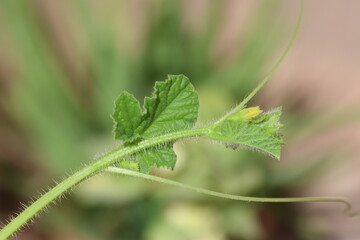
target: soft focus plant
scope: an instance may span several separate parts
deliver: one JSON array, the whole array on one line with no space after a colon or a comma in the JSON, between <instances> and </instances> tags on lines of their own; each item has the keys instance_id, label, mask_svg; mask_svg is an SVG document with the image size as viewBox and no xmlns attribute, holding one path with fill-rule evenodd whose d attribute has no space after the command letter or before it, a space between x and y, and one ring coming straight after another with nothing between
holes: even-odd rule
<instances>
[{"instance_id":1,"label":"soft focus plant","mask_svg":"<svg viewBox=\"0 0 360 240\"><path fill-rule=\"evenodd\" d=\"M301 23L303 7L301 0L300 14L295 31L287 47L278 61L262 81L241 103L218 120L212 123L204 125L197 122L199 103L197 94L188 78L183 75L169 75L166 81L156 83L151 97L146 97L142 109L136 97L127 92L122 92L115 102L115 107L113 115L115 139L122 141L122 145L116 149L104 155L58 184L23 210L20 214L13 218L0 232L0 239L6 239L13 234L52 203L75 186L93 176L104 173L113 173L127 175L160 182L195 191L201 193L218 197L242 201L265 202L340 202L346 204L346 214L353 215L350 211L351 206L346 199L338 197L271 198L263 198L233 195L221 193L176 182L148 174L153 167L162 167L174 169L176 162L176 155L173 149L173 144L178 141L196 137L206 138L234 149L242 147L267 154L279 160L281 148L283 144L280 119L281 111L280 107L267 111L262 110L259 106L247 107L248 103L269 79L282 62L294 41Z\"/></svg>"}]
</instances>

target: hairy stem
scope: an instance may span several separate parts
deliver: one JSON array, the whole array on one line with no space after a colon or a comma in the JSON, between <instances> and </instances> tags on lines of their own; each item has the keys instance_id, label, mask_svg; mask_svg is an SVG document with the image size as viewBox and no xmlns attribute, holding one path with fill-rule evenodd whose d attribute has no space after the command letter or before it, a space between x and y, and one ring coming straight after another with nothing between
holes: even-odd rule
<instances>
[{"instance_id":1,"label":"hairy stem","mask_svg":"<svg viewBox=\"0 0 360 240\"><path fill-rule=\"evenodd\" d=\"M100 172L118 161L122 158L144 150L164 143L171 142L181 139L197 136L202 136L206 134L207 130L206 128L197 128L174 132L142 141L136 145L127 147L121 147L105 155L86 167L72 175L60 183L43 195L24 210L0 231L0 240L4 240L8 238L44 209L50 204L58 199L62 195L78 184L90 177Z\"/></svg>"},{"instance_id":2,"label":"hairy stem","mask_svg":"<svg viewBox=\"0 0 360 240\"><path fill-rule=\"evenodd\" d=\"M105 169L106 172L132 176L144 179L158 182L182 188L197 192L199 193L217 197L234 200L252 202L283 203L306 202L330 202L341 203L345 205L344 213L350 217L357 216L357 213L352 212L352 208L351 205L347 199L340 197L299 197L277 198L270 198L254 197L234 195L230 194L222 193L201 188L195 187L174 181L167 179L155 176L129 170L115 167L109 167Z\"/></svg>"}]
</instances>

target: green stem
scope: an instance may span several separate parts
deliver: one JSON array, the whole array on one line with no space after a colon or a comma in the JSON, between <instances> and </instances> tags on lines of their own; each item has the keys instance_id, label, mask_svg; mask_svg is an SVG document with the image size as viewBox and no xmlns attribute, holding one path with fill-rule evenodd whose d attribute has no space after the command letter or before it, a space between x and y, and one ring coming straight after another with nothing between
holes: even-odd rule
<instances>
[{"instance_id":1,"label":"green stem","mask_svg":"<svg viewBox=\"0 0 360 240\"><path fill-rule=\"evenodd\" d=\"M177 140L197 136L202 136L206 134L207 130L206 128L197 128L193 129L174 132L142 141L135 146L121 147L105 155L86 167L72 175L60 183L43 195L24 210L0 231L0 240L4 240L8 238L44 209L50 204L58 199L62 195L78 184L90 177L98 173L116 162L122 158L155 146L168 142L176 141Z\"/></svg>"},{"instance_id":2,"label":"green stem","mask_svg":"<svg viewBox=\"0 0 360 240\"><path fill-rule=\"evenodd\" d=\"M132 176L162 183L186 189L194 191L200 193L212 196L228 199L241 201L254 202L280 203L308 202L331 202L344 203L345 207L344 213L350 217L357 216L357 213L352 212L352 208L350 204L347 199L339 197L305 197L271 198L252 197L246 196L242 196L223 193L213 191L188 185L170 180L155 176L120 168L114 167L109 167L105 169L106 172Z\"/></svg>"}]
</instances>

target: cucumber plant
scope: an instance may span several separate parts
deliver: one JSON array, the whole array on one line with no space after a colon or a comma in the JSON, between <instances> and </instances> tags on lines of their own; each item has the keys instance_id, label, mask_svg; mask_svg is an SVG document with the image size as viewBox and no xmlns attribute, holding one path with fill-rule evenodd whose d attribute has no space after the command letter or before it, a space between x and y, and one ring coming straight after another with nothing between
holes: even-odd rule
<instances>
[{"instance_id":1,"label":"cucumber plant","mask_svg":"<svg viewBox=\"0 0 360 240\"><path fill-rule=\"evenodd\" d=\"M351 205L346 199L338 197L269 198L260 198L227 194L190 186L148 174L153 167L174 169L176 162L176 155L172 147L176 141L196 137L201 137L213 140L228 147L235 149L240 146L265 153L279 160L283 143L281 131L282 125L279 120L281 115L281 107L268 111L261 110L259 106L247 107L249 101L263 86L282 62L294 41L301 23L303 7L302 1L300 1L300 14L294 33L287 47L278 61L259 85L236 107L215 122L201 127L197 122L199 103L197 94L188 78L183 75L169 75L166 81L156 83L151 97L146 97L142 109L136 97L127 92L122 92L116 100L113 114L115 139L122 141L122 145L116 149L106 154L61 182L47 192L27 207L0 230L0 240L7 239L52 203L75 186L93 176L106 172L127 175L160 182L184 188L205 194L223 198L243 201L264 202L340 202L346 204L346 213L350 215Z\"/></svg>"}]
</instances>

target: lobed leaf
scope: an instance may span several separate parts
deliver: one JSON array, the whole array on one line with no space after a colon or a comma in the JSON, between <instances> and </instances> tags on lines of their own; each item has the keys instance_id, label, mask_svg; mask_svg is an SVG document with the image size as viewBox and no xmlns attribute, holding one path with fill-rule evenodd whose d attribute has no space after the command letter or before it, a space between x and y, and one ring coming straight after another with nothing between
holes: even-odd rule
<instances>
[{"instance_id":1,"label":"lobed leaf","mask_svg":"<svg viewBox=\"0 0 360 240\"><path fill-rule=\"evenodd\" d=\"M156 82L152 97L146 97L144 101L144 110L142 111L139 103L134 96L126 92L122 93L115 102L115 108L112 116L115 124L114 132L115 134L115 139L123 140L127 144L135 144L142 139L149 138L171 132L187 129L193 127L197 119L198 111L198 96L188 78L183 75L169 75L167 80L163 82ZM176 155L171 146L150 149L143 153L137 154L135 162L126 162L122 163L122 167L128 168L130 163L132 168L136 168L137 163L141 172L146 173L150 171L152 166L161 167L174 168L176 161Z\"/></svg>"},{"instance_id":2,"label":"lobed leaf","mask_svg":"<svg viewBox=\"0 0 360 240\"><path fill-rule=\"evenodd\" d=\"M206 136L211 139L217 140L223 142L228 146L232 146L236 148L237 146L242 145L249 148L267 153L280 160L280 155L281 147L284 143L280 136L282 136L280 132L282 125L279 121L281 113L281 107L277 108L269 112L261 114L259 108L255 108L251 108L243 109L236 113L230 115L212 126Z\"/></svg>"}]
</instances>

